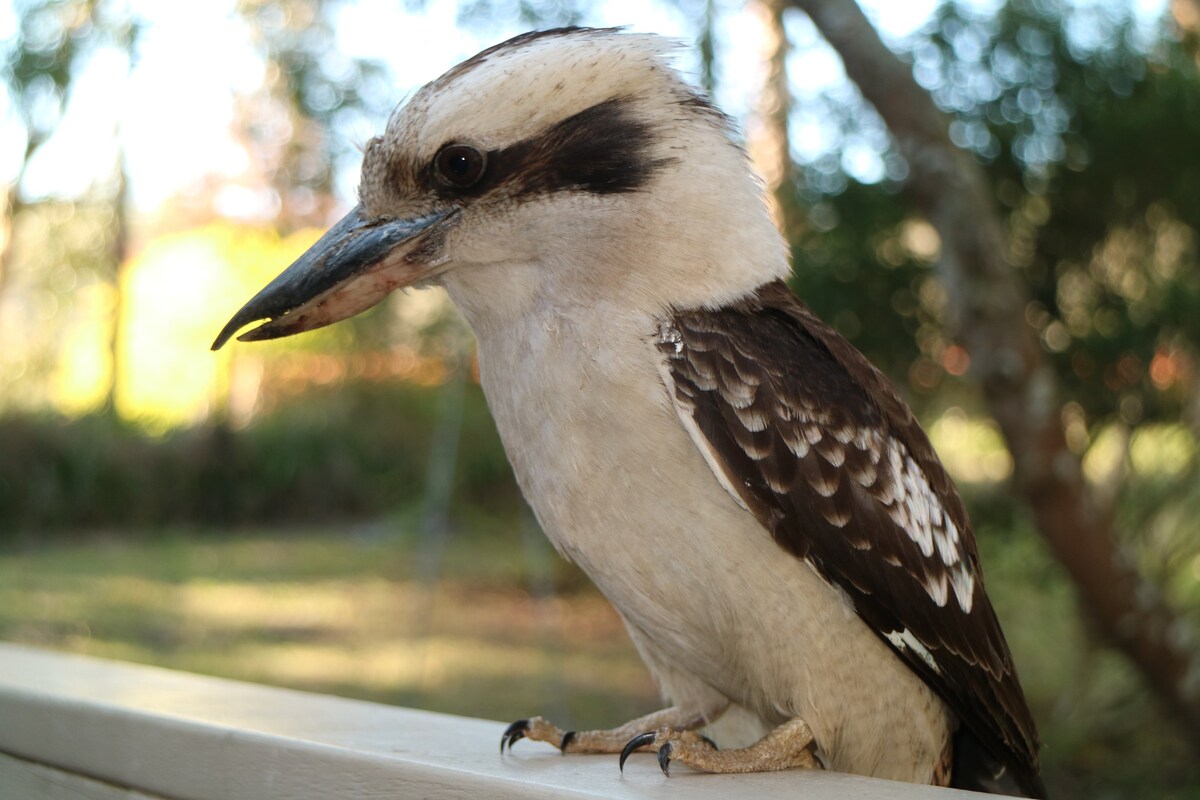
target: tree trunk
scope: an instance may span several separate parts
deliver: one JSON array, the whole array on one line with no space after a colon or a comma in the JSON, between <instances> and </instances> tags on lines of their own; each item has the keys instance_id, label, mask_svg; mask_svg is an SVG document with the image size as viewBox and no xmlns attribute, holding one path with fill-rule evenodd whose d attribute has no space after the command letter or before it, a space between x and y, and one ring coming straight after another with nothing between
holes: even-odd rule
<instances>
[{"instance_id":1,"label":"tree trunk","mask_svg":"<svg viewBox=\"0 0 1200 800\"><path fill-rule=\"evenodd\" d=\"M11 269L14 262L16 227L16 219L25 206L21 193L21 186L29 163L33 155L44 141L44 137L29 135L26 141L24 153L16 175L12 183L8 188L5 195L5 205L2 211L4 220L0 224L0 275L0 296L3 295L6 283L11 277Z\"/></svg>"},{"instance_id":2,"label":"tree trunk","mask_svg":"<svg viewBox=\"0 0 1200 800\"><path fill-rule=\"evenodd\" d=\"M770 210L776 225L791 242L800 237L800 215L796 213L795 168L790 153L790 126L791 96L786 67L786 61L791 49L783 22L784 0L753 0L747 5L762 26L763 42L761 61L764 66L763 83L748 136L748 150L757 170L763 177L769 194Z\"/></svg>"},{"instance_id":3,"label":"tree trunk","mask_svg":"<svg viewBox=\"0 0 1200 800\"><path fill-rule=\"evenodd\" d=\"M6 280L10 274L13 252L13 239L16 232L15 219L20 210L19 182L14 182L5 193L5 200L4 207L0 212L0 268L0 296L3 296Z\"/></svg>"},{"instance_id":4,"label":"tree trunk","mask_svg":"<svg viewBox=\"0 0 1200 800\"><path fill-rule=\"evenodd\" d=\"M788 0L791 6L804 10L842 57L847 73L886 122L910 168L905 190L938 231L943 245L939 271L951 299L951 330L970 352L973 377L980 381L988 408L1000 427L1014 462L1014 488L1032 510L1036 524L1073 580L1082 604L1099 630L1131 659L1195 743L1200 747L1200 655L1188 647L1187 622L1175 615L1118 549L1111 519L1100 512L1082 476L1080 459L1068 448L1060 416L1061 385L1024 316L1029 294L1008 258L1006 237L985 171L972 155L953 146L948 134L948 121L914 79L909 68L888 49L853 0Z\"/></svg>"},{"instance_id":5,"label":"tree trunk","mask_svg":"<svg viewBox=\"0 0 1200 800\"><path fill-rule=\"evenodd\" d=\"M125 293L123 283L123 272L129 257L129 219L127 166L124 145L119 143L116 168L116 185L112 201L113 213L109 244L112 284L115 299L108 342L111 367L105 402L105 410L114 415L118 413L117 405L123 374L126 368L122 335L126 311ZM116 138L120 142L119 134Z\"/></svg>"},{"instance_id":6,"label":"tree trunk","mask_svg":"<svg viewBox=\"0 0 1200 800\"><path fill-rule=\"evenodd\" d=\"M124 138L124 119L117 117L113 138L117 145L112 203L113 212L109 243L112 283L115 301L112 315L109 343L111 369L105 407L108 412L117 417L119 395L127 365L123 338L123 328L127 311L124 281L124 271L130 256L130 215L127 153ZM132 75L139 29L132 16L125 16L113 30L127 59L125 78L127 85ZM94 0L91 13L95 13Z\"/></svg>"}]
</instances>

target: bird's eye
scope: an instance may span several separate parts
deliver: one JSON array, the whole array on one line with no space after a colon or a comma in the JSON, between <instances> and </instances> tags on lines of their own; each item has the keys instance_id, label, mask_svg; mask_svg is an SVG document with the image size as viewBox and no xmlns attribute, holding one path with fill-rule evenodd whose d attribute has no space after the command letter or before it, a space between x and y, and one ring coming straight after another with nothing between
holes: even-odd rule
<instances>
[{"instance_id":1,"label":"bird's eye","mask_svg":"<svg viewBox=\"0 0 1200 800\"><path fill-rule=\"evenodd\" d=\"M463 189L473 186L482 178L486 165L485 153L471 146L459 144L449 144L442 148L435 157L433 166L436 178L449 188Z\"/></svg>"}]
</instances>

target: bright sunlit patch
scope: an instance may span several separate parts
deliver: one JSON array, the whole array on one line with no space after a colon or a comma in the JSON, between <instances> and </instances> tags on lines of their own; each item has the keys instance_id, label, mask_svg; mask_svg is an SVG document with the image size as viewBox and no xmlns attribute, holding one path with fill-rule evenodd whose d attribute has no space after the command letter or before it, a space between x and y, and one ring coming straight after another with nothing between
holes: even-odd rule
<instances>
[{"instance_id":1,"label":"bright sunlit patch","mask_svg":"<svg viewBox=\"0 0 1200 800\"><path fill-rule=\"evenodd\" d=\"M96 181L108 179L115 164L117 133L122 137L136 206L150 209L209 174L231 176L244 171L245 149L234 137L236 96L256 91L263 78L264 62L256 50L250 30L232 0L203 3L153 3L143 0L132 5L140 27L138 57L131 71L124 56L114 49L100 48L81 68L64 123L32 166L27 187L32 196L78 194ZM339 5L333 13L339 51L347 56L379 59L396 78L396 100L472 53L524 29L520 23L467 31L458 25L463 3L430 3L413 14L383 0ZM745 99L754 96L761 82L756 24L744 8L718 8L719 102L736 117L750 113ZM688 40L694 28L675 4L622 1L593 9L583 20L584 24L625 26ZM838 58L814 35L798 43L792 58L793 91L800 97L846 82ZM927 21L940 0L899 3L872 0L863 6L888 38L899 40ZM802 14L789 15L789 32L812 28ZM1163 0L1142 0L1140 10L1145 17ZM0 19L0 29L16 24L11 12Z\"/></svg>"},{"instance_id":2,"label":"bright sunlit patch","mask_svg":"<svg viewBox=\"0 0 1200 800\"><path fill-rule=\"evenodd\" d=\"M972 483L996 483L1007 479L1011 474L1013 466L1011 457L995 424L990 419L970 417L960 408L953 406L929 427L929 437L946 468L957 481Z\"/></svg>"},{"instance_id":3,"label":"bright sunlit patch","mask_svg":"<svg viewBox=\"0 0 1200 800\"><path fill-rule=\"evenodd\" d=\"M1124 434L1114 426L1109 425L1099 432L1083 456L1082 465L1084 476L1091 483L1098 484L1107 482L1114 471L1120 468L1125 456Z\"/></svg>"},{"instance_id":4,"label":"bright sunlit patch","mask_svg":"<svg viewBox=\"0 0 1200 800\"><path fill-rule=\"evenodd\" d=\"M59 410L69 415L80 415L96 410L105 402L112 369L112 360L108 337L109 325L116 302L115 291L111 286L96 283L88 286L77 292L74 311L63 332L58 363L54 372L50 389L52 401Z\"/></svg>"},{"instance_id":5,"label":"bright sunlit patch","mask_svg":"<svg viewBox=\"0 0 1200 800\"><path fill-rule=\"evenodd\" d=\"M432 3L425 6L423 14L397 16L397 4L388 0L363 0L359 2L341 5L334 10L339 50L361 57L386 60L400 82L400 91L410 91L487 45L472 33L462 31L457 24L458 10L453 3ZM379 24L386 19L395 20L395 24Z\"/></svg>"},{"instance_id":6,"label":"bright sunlit patch","mask_svg":"<svg viewBox=\"0 0 1200 800\"><path fill-rule=\"evenodd\" d=\"M887 37L897 39L910 35L923 25L941 4L943 0L910 0L906 2L894 2L894 0L862 0L860 4L873 24L884 32Z\"/></svg>"},{"instance_id":7,"label":"bright sunlit patch","mask_svg":"<svg viewBox=\"0 0 1200 800\"><path fill-rule=\"evenodd\" d=\"M1196 453L1196 439L1185 426L1176 424L1152 424L1139 427L1132 436L1130 443L1130 458L1135 471L1142 475L1172 476L1177 477L1182 475L1194 461Z\"/></svg>"},{"instance_id":8,"label":"bright sunlit patch","mask_svg":"<svg viewBox=\"0 0 1200 800\"><path fill-rule=\"evenodd\" d=\"M118 131L120 111L128 103L123 76L127 69L127 58L114 50L100 50L87 58L81 68L61 122L28 164L23 185L31 196L81 197L96 183L111 179L117 166L117 148L115 135Z\"/></svg>"},{"instance_id":9,"label":"bright sunlit patch","mask_svg":"<svg viewBox=\"0 0 1200 800\"><path fill-rule=\"evenodd\" d=\"M285 239L268 230L219 224L154 240L124 271L122 289L125 305L120 334L120 356L129 367L118 372L117 411L124 417L138 420L148 427L161 429L202 421L223 398L229 354L209 352L214 334L237 307L317 239L319 231L304 231Z\"/></svg>"}]
</instances>

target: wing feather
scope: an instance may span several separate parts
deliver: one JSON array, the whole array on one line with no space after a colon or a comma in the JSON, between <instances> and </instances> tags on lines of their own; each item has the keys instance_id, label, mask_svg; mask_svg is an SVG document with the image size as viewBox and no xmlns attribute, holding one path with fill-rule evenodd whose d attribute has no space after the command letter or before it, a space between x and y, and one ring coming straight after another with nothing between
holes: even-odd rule
<instances>
[{"instance_id":1,"label":"wing feather","mask_svg":"<svg viewBox=\"0 0 1200 800\"><path fill-rule=\"evenodd\" d=\"M1038 774L1037 735L1004 638L984 589L973 535L964 506L923 431L891 383L843 338L813 315L781 281L763 287L749 299L721 309L676 310L660 329L660 345L677 409L723 485L758 518L780 546L812 564L824 578L845 591L859 616L950 706L962 724L955 741L955 784L971 789L1011 783L1034 797L1045 794Z\"/></svg>"}]
</instances>

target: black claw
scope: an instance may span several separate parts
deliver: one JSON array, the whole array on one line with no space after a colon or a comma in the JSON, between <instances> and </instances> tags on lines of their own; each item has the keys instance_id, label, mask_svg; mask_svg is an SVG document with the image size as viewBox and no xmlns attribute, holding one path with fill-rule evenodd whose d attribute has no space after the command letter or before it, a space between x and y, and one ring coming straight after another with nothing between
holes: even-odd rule
<instances>
[{"instance_id":1,"label":"black claw","mask_svg":"<svg viewBox=\"0 0 1200 800\"><path fill-rule=\"evenodd\" d=\"M709 745L713 750L719 750L717 744L710 738L706 736L701 734L699 738Z\"/></svg>"},{"instance_id":2,"label":"black claw","mask_svg":"<svg viewBox=\"0 0 1200 800\"><path fill-rule=\"evenodd\" d=\"M576 731L568 731L564 733L559 746L562 753L565 754L568 746L576 737Z\"/></svg>"},{"instance_id":3,"label":"black claw","mask_svg":"<svg viewBox=\"0 0 1200 800\"><path fill-rule=\"evenodd\" d=\"M529 724L528 718L516 721L509 725L502 735L500 746L500 751L502 755L506 748L511 749L514 743L524 738Z\"/></svg>"},{"instance_id":4,"label":"black claw","mask_svg":"<svg viewBox=\"0 0 1200 800\"><path fill-rule=\"evenodd\" d=\"M669 741L658 750L658 758L659 764L665 776L669 777L669 768L672 750L672 743Z\"/></svg>"},{"instance_id":5,"label":"black claw","mask_svg":"<svg viewBox=\"0 0 1200 800\"><path fill-rule=\"evenodd\" d=\"M656 735L654 731L644 733L640 734L631 739L624 747L620 756L619 763L620 772L623 772L623 766L629 755L639 748L646 745L653 743Z\"/></svg>"}]
</instances>

